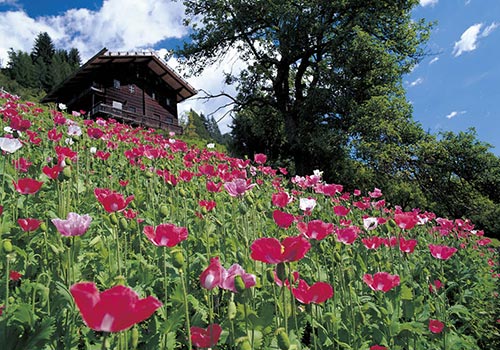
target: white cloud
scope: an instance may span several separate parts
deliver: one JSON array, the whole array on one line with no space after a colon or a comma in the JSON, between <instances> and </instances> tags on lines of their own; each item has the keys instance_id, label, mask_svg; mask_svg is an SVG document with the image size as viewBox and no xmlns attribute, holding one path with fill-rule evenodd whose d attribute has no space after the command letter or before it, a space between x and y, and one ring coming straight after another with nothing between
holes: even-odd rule
<instances>
[{"instance_id":1,"label":"white cloud","mask_svg":"<svg viewBox=\"0 0 500 350\"><path fill-rule=\"evenodd\" d=\"M467 112L465 111L453 111L445 117L448 119L451 119L459 115L465 114Z\"/></svg>"},{"instance_id":2,"label":"white cloud","mask_svg":"<svg viewBox=\"0 0 500 350\"><path fill-rule=\"evenodd\" d=\"M439 0L421 0L419 1L421 6L425 7L426 6L433 6L437 4Z\"/></svg>"},{"instance_id":3,"label":"white cloud","mask_svg":"<svg viewBox=\"0 0 500 350\"><path fill-rule=\"evenodd\" d=\"M184 8L181 2L175 1L153 0L104 0L101 8L95 11L82 8L78 9L71 9L59 16L44 16L32 18L22 11L0 12L0 58L5 64L7 59L7 52L10 47L27 52L31 51L34 39L39 32L45 31L51 36L57 47L66 48L74 47L78 48L84 61L91 57L103 47L116 51L135 50L153 46L157 43L170 38L179 38L187 34L187 30L182 23Z\"/></svg>"},{"instance_id":4,"label":"white cloud","mask_svg":"<svg viewBox=\"0 0 500 350\"><path fill-rule=\"evenodd\" d=\"M434 57L429 63L429 65L433 64L439 60L439 57Z\"/></svg>"},{"instance_id":5,"label":"white cloud","mask_svg":"<svg viewBox=\"0 0 500 350\"><path fill-rule=\"evenodd\" d=\"M453 53L455 57L459 56L463 53L472 51L477 48L477 40L480 33L481 28L483 24L479 23L471 26L462 34L459 41L455 42Z\"/></svg>"},{"instance_id":6,"label":"white cloud","mask_svg":"<svg viewBox=\"0 0 500 350\"><path fill-rule=\"evenodd\" d=\"M420 77L415 80L409 83L409 87L414 87L423 83L424 79Z\"/></svg>"},{"instance_id":7,"label":"white cloud","mask_svg":"<svg viewBox=\"0 0 500 350\"><path fill-rule=\"evenodd\" d=\"M482 33L481 32L481 37L486 37L490 35L496 28L500 26L500 23L493 22L493 23L486 27Z\"/></svg>"}]
</instances>

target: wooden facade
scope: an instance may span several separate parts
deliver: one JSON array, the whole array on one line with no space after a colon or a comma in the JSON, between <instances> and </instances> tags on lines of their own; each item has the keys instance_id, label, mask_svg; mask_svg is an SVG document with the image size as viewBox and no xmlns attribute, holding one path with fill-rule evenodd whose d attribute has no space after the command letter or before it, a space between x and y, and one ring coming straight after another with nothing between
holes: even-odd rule
<instances>
[{"instance_id":1,"label":"wooden facade","mask_svg":"<svg viewBox=\"0 0 500 350\"><path fill-rule=\"evenodd\" d=\"M86 63L76 72L42 99L42 102L64 103L70 111L86 110L90 117L110 117L129 124L162 129L183 133L178 121L177 104L196 94L196 90L192 87L160 58L153 52L111 52L103 49Z\"/></svg>"}]
</instances>

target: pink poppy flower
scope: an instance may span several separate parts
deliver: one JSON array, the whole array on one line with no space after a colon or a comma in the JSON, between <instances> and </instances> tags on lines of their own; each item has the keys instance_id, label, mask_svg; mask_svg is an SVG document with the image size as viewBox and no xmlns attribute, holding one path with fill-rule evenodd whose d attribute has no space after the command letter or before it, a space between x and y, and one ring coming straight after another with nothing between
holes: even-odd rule
<instances>
[{"instance_id":1,"label":"pink poppy flower","mask_svg":"<svg viewBox=\"0 0 500 350\"><path fill-rule=\"evenodd\" d=\"M21 227L23 231L27 232L31 232L34 231L40 227L41 223L41 221L33 218L27 218L23 219L18 219L18 223Z\"/></svg>"},{"instance_id":2,"label":"pink poppy flower","mask_svg":"<svg viewBox=\"0 0 500 350\"><path fill-rule=\"evenodd\" d=\"M326 223L320 220L312 220L307 223L301 222L297 224L297 227L300 232L309 239L321 240L332 233L334 230L334 225L330 223Z\"/></svg>"},{"instance_id":3,"label":"pink poppy flower","mask_svg":"<svg viewBox=\"0 0 500 350\"><path fill-rule=\"evenodd\" d=\"M399 243L399 247L402 252L409 253L413 253L414 250L417 244L417 240L413 239L406 240L405 238L401 237L400 236Z\"/></svg>"},{"instance_id":4,"label":"pink poppy flower","mask_svg":"<svg viewBox=\"0 0 500 350\"><path fill-rule=\"evenodd\" d=\"M43 184L43 182L39 181L29 178L22 178L17 181L18 182L12 181L12 182L16 191L22 194L34 194L38 192Z\"/></svg>"},{"instance_id":5,"label":"pink poppy flower","mask_svg":"<svg viewBox=\"0 0 500 350\"><path fill-rule=\"evenodd\" d=\"M444 324L438 320L434 319L430 319L429 322L429 329L431 332L436 334L441 333L444 327Z\"/></svg>"},{"instance_id":6,"label":"pink poppy flower","mask_svg":"<svg viewBox=\"0 0 500 350\"><path fill-rule=\"evenodd\" d=\"M124 210L130 202L134 199L133 195L129 196L125 199L122 194L117 193L107 189L96 188L94 191L95 196L99 202L103 205L104 209L109 213Z\"/></svg>"},{"instance_id":7,"label":"pink poppy flower","mask_svg":"<svg viewBox=\"0 0 500 350\"><path fill-rule=\"evenodd\" d=\"M270 264L277 264L281 262L287 262L296 261L302 259L311 247L309 241L302 236L296 236L292 237L287 237L281 242L275 238L260 238L254 241L251 246L251 259Z\"/></svg>"},{"instance_id":8,"label":"pink poppy flower","mask_svg":"<svg viewBox=\"0 0 500 350\"><path fill-rule=\"evenodd\" d=\"M432 256L435 258L442 260L446 260L450 258L457 250L456 248L443 245L437 245L429 244L429 248Z\"/></svg>"},{"instance_id":9,"label":"pink poppy flower","mask_svg":"<svg viewBox=\"0 0 500 350\"><path fill-rule=\"evenodd\" d=\"M94 283L90 282L81 282L71 286L70 291L79 310L85 324L90 328L97 331L114 332L125 330L138 323L150 317L163 304L153 296L142 299L131 289L122 285L116 286L102 292L99 291Z\"/></svg>"},{"instance_id":10,"label":"pink poppy flower","mask_svg":"<svg viewBox=\"0 0 500 350\"><path fill-rule=\"evenodd\" d=\"M188 236L188 232L186 227L179 227L169 223L164 224L160 224L155 228L152 226L145 226L143 232L147 237L154 245L159 246L173 247L180 243L181 241L186 240Z\"/></svg>"},{"instance_id":11,"label":"pink poppy flower","mask_svg":"<svg viewBox=\"0 0 500 350\"><path fill-rule=\"evenodd\" d=\"M435 293L436 292L443 287L443 285L441 281L437 279L433 281L435 282L429 284L429 290L431 293Z\"/></svg>"},{"instance_id":12,"label":"pink poppy flower","mask_svg":"<svg viewBox=\"0 0 500 350\"><path fill-rule=\"evenodd\" d=\"M375 236L371 237L363 238L361 240L364 245L367 249L377 249L382 245L384 241L381 237Z\"/></svg>"},{"instance_id":13,"label":"pink poppy flower","mask_svg":"<svg viewBox=\"0 0 500 350\"><path fill-rule=\"evenodd\" d=\"M210 258L210 263L208 267L201 273L200 278L200 282L202 287L206 289L210 290L220 285L223 277L224 271L225 271L220 262L218 257Z\"/></svg>"},{"instance_id":14,"label":"pink poppy flower","mask_svg":"<svg viewBox=\"0 0 500 350\"><path fill-rule=\"evenodd\" d=\"M282 208L286 207L293 199L287 192L284 192L280 191L280 192L272 194L272 204L275 206Z\"/></svg>"},{"instance_id":15,"label":"pink poppy flower","mask_svg":"<svg viewBox=\"0 0 500 350\"><path fill-rule=\"evenodd\" d=\"M363 275L363 281L374 291L379 291L386 292L399 285L400 283L400 277L397 275L392 275L386 272L378 272L373 275L367 274Z\"/></svg>"},{"instance_id":16,"label":"pink poppy flower","mask_svg":"<svg viewBox=\"0 0 500 350\"><path fill-rule=\"evenodd\" d=\"M29 168L33 163L26 159L22 157L16 160L13 160L13 164L16 170L20 172L24 173L28 172Z\"/></svg>"},{"instance_id":17,"label":"pink poppy flower","mask_svg":"<svg viewBox=\"0 0 500 350\"><path fill-rule=\"evenodd\" d=\"M56 180L63 169L61 166L57 165L53 166L54 167L45 166L42 168L42 172L48 177L53 180Z\"/></svg>"},{"instance_id":18,"label":"pink poppy flower","mask_svg":"<svg viewBox=\"0 0 500 350\"><path fill-rule=\"evenodd\" d=\"M359 230L358 228L354 226L349 226L351 227L342 228L338 228L336 231L337 240L342 243L350 245L351 244L357 239Z\"/></svg>"},{"instance_id":19,"label":"pink poppy flower","mask_svg":"<svg viewBox=\"0 0 500 350\"><path fill-rule=\"evenodd\" d=\"M237 293L238 291L235 285L235 278L240 275L242 279L246 288L250 288L256 285L256 276L252 274L245 272L243 268L238 264L234 264L228 269L223 271L222 280L219 287L223 289L233 291L231 292Z\"/></svg>"},{"instance_id":20,"label":"pink poppy flower","mask_svg":"<svg viewBox=\"0 0 500 350\"><path fill-rule=\"evenodd\" d=\"M253 188L257 184L251 184L246 180L241 178L237 178L232 181L224 183L224 187L230 196L235 197L241 197L249 190Z\"/></svg>"},{"instance_id":21,"label":"pink poppy flower","mask_svg":"<svg viewBox=\"0 0 500 350\"><path fill-rule=\"evenodd\" d=\"M371 198L378 198L382 196L383 195L380 189L376 188L374 188L373 192L368 192L368 193Z\"/></svg>"},{"instance_id":22,"label":"pink poppy flower","mask_svg":"<svg viewBox=\"0 0 500 350\"><path fill-rule=\"evenodd\" d=\"M388 348L384 346L376 345L374 345L370 347L370 350L388 350Z\"/></svg>"},{"instance_id":23,"label":"pink poppy flower","mask_svg":"<svg viewBox=\"0 0 500 350\"><path fill-rule=\"evenodd\" d=\"M190 328L191 338L193 345L199 348L212 348L218 343L220 336L222 332L222 328L217 324L210 324L206 329L198 327L193 326Z\"/></svg>"},{"instance_id":24,"label":"pink poppy flower","mask_svg":"<svg viewBox=\"0 0 500 350\"><path fill-rule=\"evenodd\" d=\"M319 304L324 302L333 296L333 287L329 284L325 282L317 282L310 286L303 280L301 279L298 284L298 288L292 288L292 292L295 298L300 302L304 304L311 304L309 303Z\"/></svg>"},{"instance_id":25,"label":"pink poppy flower","mask_svg":"<svg viewBox=\"0 0 500 350\"><path fill-rule=\"evenodd\" d=\"M67 216L66 220L61 219L57 218L51 220L54 225L58 231L62 236L80 236L84 234L88 229L92 220L92 219L88 214L82 215L73 212L69 212Z\"/></svg>"},{"instance_id":26,"label":"pink poppy flower","mask_svg":"<svg viewBox=\"0 0 500 350\"><path fill-rule=\"evenodd\" d=\"M276 224L280 227L285 229L290 227L291 225L295 220L296 219L294 215L278 210L274 210L273 213L273 218Z\"/></svg>"},{"instance_id":27,"label":"pink poppy flower","mask_svg":"<svg viewBox=\"0 0 500 350\"><path fill-rule=\"evenodd\" d=\"M207 191L215 193L221 191L222 183L215 183L211 181L207 181L206 184Z\"/></svg>"},{"instance_id":28,"label":"pink poppy flower","mask_svg":"<svg viewBox=\"0 0 500 350\"><path fill-rule=\"evenodd\" d=\"M406 212L402 213L398 213L394 215L394 219L396 223L401 229L408 230L412 229L419 221L418 217L415 213L411 212Z\"/></svg>"}]
</instances>

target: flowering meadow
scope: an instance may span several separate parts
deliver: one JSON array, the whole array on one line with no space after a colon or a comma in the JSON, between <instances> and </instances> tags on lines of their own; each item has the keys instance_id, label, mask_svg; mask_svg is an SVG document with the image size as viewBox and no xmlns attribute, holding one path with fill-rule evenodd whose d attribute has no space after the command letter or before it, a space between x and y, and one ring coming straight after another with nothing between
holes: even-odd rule
<instances>
[{"instance_id":1,"label":"flowering meadow","mask_svg":"<svg viewBox=\"0 0 500 350\"><path fill-rule=\"evenodd\" d=\"M384 200L383 188L346 191L342 185L323 182L320 170L306 176L290 176L285 169L268 166L265 154L252 155L249 159L234 159L219 151L216 144L201 149L187 144L176 136L120 124L113 120L86 120L84 111L65 113L23 101L4 92L0 96L1 195L0 202L0 342L2 349L359 349L491 349L500 348L499 257L489 238L466 219L441 218L422 209L401 208Z\"/></svg>"}]
</instances>

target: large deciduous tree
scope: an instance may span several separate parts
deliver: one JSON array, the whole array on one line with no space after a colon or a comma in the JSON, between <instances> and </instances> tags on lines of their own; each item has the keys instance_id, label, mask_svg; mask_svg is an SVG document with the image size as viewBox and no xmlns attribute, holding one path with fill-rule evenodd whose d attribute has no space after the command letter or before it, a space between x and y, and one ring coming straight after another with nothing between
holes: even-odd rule
<instances>
[{"instance_id":1,"label":"large deciduous tree","mask_svg":"<svg viewBox=\"0 0 500 350\"><path fill-rule=\"evenodd\" d=\"M193 74L199 73L207 66L220 60L229 52L236 50L248 66L237 76L228 76L228 81L237 85L238 93L234 100L237 114L234 121L233 136L248 151L268 151L279 154L281 158L289 157L295 165L295 172L302 174L329 163L345 164L346 158L368 156L370 152L358 152L358 147L363 139L391 141L382 125L411 123L411 109L406 100L401 85L401 76L411 70L423 55L421 46L428 38L429 26L423 21L414 22L410 15L412 8L418 4L418 0L296 0L279 1L209 0L203 1L185 0L186 11L192 30L191 40L179 51ZM380 114L374 112L373 107L379 105L385 108Z\"/></svg>"}]
</instances>

